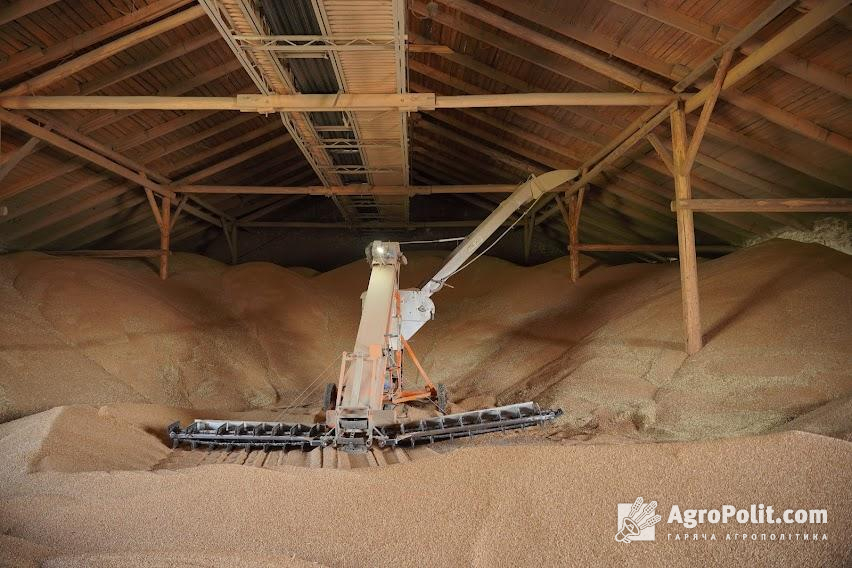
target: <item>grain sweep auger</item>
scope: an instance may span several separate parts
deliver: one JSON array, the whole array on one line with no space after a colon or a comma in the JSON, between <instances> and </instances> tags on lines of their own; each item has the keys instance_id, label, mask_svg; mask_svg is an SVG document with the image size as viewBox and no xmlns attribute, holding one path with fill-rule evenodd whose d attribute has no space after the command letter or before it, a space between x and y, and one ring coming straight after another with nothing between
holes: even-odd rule
<instances>
[{"instance_id":1,"label":"grain sweep auger","mask_svg":"<svg viewBox=\"0 0 852 568\"><path fill-rule=\"evenodd\" d=\"M176 422L167 429L174 445L186 442L192 446L258 447L266 450L277 447L321 447L332 445L347 450L366 450L376 443L380 446L411 445L529 426L550 421L561 414L561 410L543 410L535 403L529 402L406 422L400 410L400 403L417 400L431 400L443 414L447 403L445 387L432 383L421 367L408 342L423 325L434 317L435 309L431 296L443 287L446 280L468 264L480 246L520 208L574 177L575 171L556 170L525 181L457 246L440 269L419 289L399 290L399 267L407 262L398 242L371 242L365 251L372 270L368 287L362 298L362 312L354 349L343 354L338 382L327 386L323 402L327 421L316 424L212 420L196 420L184 430ZM403 353L407 353L425 380L426 387L412 390L403 389L402 370Z\"/></svg>"}]
</instances>

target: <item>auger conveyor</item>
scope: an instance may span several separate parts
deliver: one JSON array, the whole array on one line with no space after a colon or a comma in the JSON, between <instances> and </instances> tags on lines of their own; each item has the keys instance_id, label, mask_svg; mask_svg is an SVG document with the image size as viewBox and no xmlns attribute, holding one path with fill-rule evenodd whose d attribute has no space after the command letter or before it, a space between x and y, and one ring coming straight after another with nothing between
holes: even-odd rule
<instances>
[{"instance_id":1,"label":"auger conveyor","mask_svg":"<svg viewBox=\"0 0 852 568\"><path fill-rule=\"evenodd\" d=\"M562 410L543 410L535 402L517 404L446 415L374 428L371 436L366 432L340 436L330 427L325 424L288 424L276 422L233 421L217 420L196 420L183 430L177 421L167 429L174 447L184 443L193 447L260 448L267 450L286 447L308 449L333 445L349 450L365 449L373 444L383 447L402 445L408 446L528 427L549 422L562 415Z\"/></svg>"}]
</instances>

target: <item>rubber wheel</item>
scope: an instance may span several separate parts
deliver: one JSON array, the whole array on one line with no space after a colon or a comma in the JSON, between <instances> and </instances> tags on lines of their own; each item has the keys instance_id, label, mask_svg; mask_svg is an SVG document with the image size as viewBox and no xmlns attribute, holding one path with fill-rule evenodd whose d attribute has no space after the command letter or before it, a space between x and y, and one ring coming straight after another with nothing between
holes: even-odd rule
<instances>
[{"instance_id":1,"label":"rubber wheel","mask_svg":"<svg viewBox=\"0 0 852 568\"><path fill-rule=\"evenodd\" d=\"M327 383L323 394L322 401L322 410L326 411L334 409L336 405L337 391L337 385L332 383Z\"/></svg>"},{"instance_id":2,"label":"rubber wheel","mask_svg":"<svg viewBox=\"0 0 852 568\"><path fill-rule=\"evenodd\" d=\"M448 392L445 384L439 382L436 386L436 395L438 410L445 415L448 407Z\"/></svg>"}]
</instances>

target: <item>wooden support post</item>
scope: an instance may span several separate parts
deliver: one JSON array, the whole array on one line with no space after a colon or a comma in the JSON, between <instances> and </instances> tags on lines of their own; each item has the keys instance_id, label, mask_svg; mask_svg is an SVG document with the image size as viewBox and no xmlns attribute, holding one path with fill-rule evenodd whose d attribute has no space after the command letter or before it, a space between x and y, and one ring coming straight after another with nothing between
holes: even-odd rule
<instances>
[{"instance_id":1,"label":"wooden support post","mask_svg":"<svg viewBox=\"0 0 852 568\"><path fill-rule=\"evenodd\" d=\"M727 78L733 52L727 49L723 53L712 84L707 91L699 121L690 143L686 128L686 101L679 101L670 114L672 137L672 162L671 167L675 185L676 200L692 200L691 183L691 171L715 104ZM693 213L691 210L677 208L676 213L678 232L678 241L686 351L689 356L697 352L703 347L699 300L697 262Z\"/></svg>"},{"instance_id":2,"label":"wooden support post","mask_svg":"<svg viewBox=\"0 0 852 568\"><path fill-rule=\"evenodd\" d=\"M569 196L568 205L569 252L571 273L571 279L575 284L579 278L579 222L583 199L586 187Z\"/></svg>"},{"instance_id":3,"label":"wooden support post","mask_svg":"<svg viewBox=\"0 0 852 568\"><path fill-rule=\"evenodd\" d=\"M168 259L170 252L171 212L171 199L163 196L161 204L162 208L161 214L160 235L160 279L165 280L168 276Z\"/></svg>"},{"instance_id":4,"label":"wooden support post","mask_svg":"<svg viewBox=\"0 0 852 568\"><path fill-rule=\"evenodd\" d=\"M692 211L679 209L676 214L678 231L678 239L682 293L682 304L687 355L692 355L701 349L703 342L702 336L699 303L697 264L693 215ZM688 147L684 104L680 102L670 115L672 133L674 178L676 199L691 199L690 171L687 166Z\"/></svg>"},{"instance_id":5,"label":"wooden support post","mask_svg":"<svg viewBox=\"0 0 852 568\"><path fill-rule=\"evenodd\" d=\"M535 225L534 222L534 213L530 213L524 221L524 260L525 264L529 264L533 234Z\"/></svg>"}]
</instances>

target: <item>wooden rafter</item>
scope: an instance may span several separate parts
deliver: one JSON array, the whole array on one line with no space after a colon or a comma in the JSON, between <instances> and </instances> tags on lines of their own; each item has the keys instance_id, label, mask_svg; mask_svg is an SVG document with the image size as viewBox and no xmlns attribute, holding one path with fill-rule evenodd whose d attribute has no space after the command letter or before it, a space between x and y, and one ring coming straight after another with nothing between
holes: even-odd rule
<instances>
[{"instance_id":1,"label":"wooden rafter","mask_svg":"<svg viewBox=\"0 0 852 568\"><path fill-rule=\"evenodd\" d=\"M116 19L43 49L36 47L30 48L11 56L0 68L0 81L5 81L30 69L35 69L66 58L77 52L116 36L135 27L154 20L168 13L176 8L190 4L193 0L159 0ZM29 3L33 0L19 0L20 5Z\"/></svg>"},{"instance_id":2,"label":"wooden rafter","mask_svg":"<svg viewBox=\"0 0 852 568\"><path fill-rule=\"evenodd\" d=\"M42 142L41 140L36 137L31 137L28 141L9 154L0 166L0 182L24 159L36 150L38 149Z\"/></svg>"},{"instance_id":3,"label":"wooden rafter","mask_svg":"<svg viewBox=\"0 0 852 568\"><path fill-rule=\"evenodd\" d=\"M210 32L187 40L175 45L169 45L157 55L143 59L138 63L120 68L113 72L82 84L78 94L85 95L96 93L110 86L134 77L165 63L182 57L194 51L207 46L221 39L218 33Z\"/></svg>"},{"instance_id":4,"label":"wooden rafter","mask_svg":"<svg viewBox=\"0 0 852 568\"><path fill-rule=\"evenodd\" d=\"M728 26L711 25L678 10L670 8L659 2L643 0L608 0L611 2L671 27L688 33L714 44L719 45L730 39L739 31ZM782 52L773 57L768 63L798 78L848 98L852 98L852 83L848 77L818 66L791 53ZM746 55L750 55L763 46L763 42L755 39L749 39L739 46L739 51Z\"/></svg>"},{"instance_id":5,"label":"wooden rafter","mask_svg":"<svg viewBox=\"0 0 852 568\"><path fill-rule=\"evenodd\" d=\"M471 93L482 92L480 88L464 81L447 73L441 72L419 62L411 61L409 65L412 71L427 76L431 79L447 85L459 91ZM512 113L529 120L534 123L543 125L561 133L559 129L559 124L542 112L517 108L511 110ZM507 77L498 75L491 71L477 67L477 71L485 74L490 78L507 83L516 88L530 90L532 86L510 81ZM728 172L737 170L712 159L704 160L702 155L702 160L707 166L717 170L728 176ZM706 188L713 193L718 186L694 177L695 187ZM716 125L710 124L708 128L716 134L720 134L743 137ZM556 207L552 206L536 218L541 221L548 219L558 212ZM518 137L532 141L535 137L525 132L521 129L513 129ZM765 151L777 160L784 156L783 152L773 149ZM753 233L754 223L749 227L740 223L739 227ZM779 222L797 224L796 220L775 219ZM737 223L737 221L729 217L722 220L727 224ZM511 130L507 123L499 126L500 130ZM599 141L586 137L586 140L593 144L600 145ZM425 87L418 85L416 81L412 81L411 86L416 89ZM615 166L611 164L609 171L620 171ZM551 142L546 146L550 149L554 148L555 144ZM648 161L640 158L641 163L648 165ZM791 162L797 158L790 157ZM612 143L612 148L618 145ZM600 153L595 157L605 155ZM727 189L725 193L732 193ZM741 139L736 140L742 144ZM624 138L616 138L617 141ZM574 156L568 154L569 158ZM721 233L716 231L717 235ZM670 174L670 167L668 173Z\"/></svg>"},{"instance_id":6,"label":"wooden rafter","mask_svg":"<svg viewBox=\"0 0 852 568\"><path fill-rule=\"evenodd\" d=\"M707 126L707 133L714 138L737 146L765 159L769 160L840 188L852 189L852 180L843 176L810 163L801 155L788 152L765 142L751 138L712 122ZM451 27L488 43L492 42L501 49L534 65L538 65L557 75L573 80L583 80L584 76L578 76L576 71L557 64L543 65L548 52L534 52L515 44L510 40L488 35L456 20L450 20ZM519 91L532 91L541 90L536 86L516 78L489 65L481 63L469 56L454 52L450 55L441 54L447 59L488 78ZM576 129L557 121L547 114L527 108L514 108L511 112L550 128L564 136L575 137L601 147L605 140L584 130ZM409 63L412 69L463 92L472 93L483 93L487 91L457 77L430 67L413 60ZM609 132L614 125L625 129L628 125L617 120L611 124L602 120L595 114L582 113L577 115L600 122L604 131ZM697 119L688 116L689 123L695 127ZM570 112L577 112L582 108L570 108ZM610 136L617 136L614 130Z\"/></svg>"},{"instance_id":7,"label":"wooden rafter","mask_svg":"<svg viewBox=\"0 0 852 568\"><path fill-rule=\"evenodd\" d=\"M568 162L555 161L531 150L514 145L507 139L476 128L468 123L457 123L445 113L437 114L433 116L440 121L453 125L460 131L476 135L478 139L488 141L496 146L504 148L529 158L550 168L576 167L578 158L572 153L568 153L566 146L542 139L524 129L512 127L507 121L499 123L482 112L462 111L467 114L487 121L490 125L519 138L565 156ZM416 72L425 74L436 80L442 81L447 80L452 82L452 86L457 89L466 89L472 87L456 79L451 79L447 74L433 73L431 68L411 62L410 67ZM644 205L640 196L620 188L606 184L607 190L621 195L632 201L638 201ZM551 218L556 211L555 206L536 217L538 223ZM515 164L521 172L530 172L530 166ZM667 212L666 206L662 202L657 205L657 212ZM512 163L513 158L507 156L499 159L505 163ZM423 88L415 80L410 85L415 89ZM645 220L660 227L660 220ZM707 229L710 233L720 236L719 231ZM536 122L537 116L524 116ZM663 226L669 225L667 221L662 221ZM484 149L477 146L471 146L475 149ZM457 137L455 141L462 140Z\"/></svg>"},{"instance_id":8,"label":"wooden rafter","mask_svg":"<svg viewBox=\"0 0 852 568\"><path fill-rule=\"evenodd\" d=\"M827 0L823 5L803 16L768 41L763 46L740 62L728 72L722 86L722 90L730 88L759 66L796 42L849 3L845 0ZM585 174L572 185L572 190L576 191L599 175L610 164L622 156L637 142L641 140L657 126L667 119L673 107L671 105L653 117L641 123L628 134L626 130L620 137L624 140L602 158L593 163L584 165ZM711 84L687 99L684 105L685 112L690 112L703 105L713 91Z\"/></svg>"},{"instance_id":9,"label":"wooden rafter","mask_svg":"<svg viewBox=\"0 0 852 568\"><path fill-rule=\"evenodd\" d=\"M673 90L680 92L693 83L702 88L711 86L709 82L700 79L701 75L711 68L713 58L719 57L724 51L738 48L755 33L796 0L776 0L746 27L740 30L719 47L715 54L684 74L665 69L667 64L646 53L627 48L622 44L614 44L606 37L563 22L554 27L554 19L549 15L533 8L502 0L495 0L496 4L541 25L549 26L575 40L594 48L614 55L634 65L668 77L678 82ZM840 134L819 126L810 121L787 112L766 102L736 91L732 84L725 84L724 100L747 111L755 113L780 126L798 134L828 145L848 154L852 153L852 141ZM608 76L633 89L632 83L619 74L617 65L613 63ZM465 0L445 0L455 7L463 6L466 14L481 14L481 9L473 10ZM505 18L500 21L504 32L515 27ZM752 55L760 55L770 42L751 52ZM843 0L834 0L835 7L843 4ZM834 11L838 11L842 7L836 7Z\"/></svg>"},{"instance_id":10,"label":"wooden rafter","mask_svg":"<svg viewBox=\"0 0 852 568\"><path fill-rule=\"evenodd\" d=\"M40 91L52 84L116 54L132 46L187 23L204 15L203 9L199 6L194 6L128 34L37 75L1 92L0 96L11 96Z\"/></svg>"},{"instance_id":11,"label":"wooden rafter","mask_svg":"<svg viewBox=\"0 0 852 568\"><path fill-rule=\"evenodd\" d=\"M49 6L57 2L59 0L18 0L0 9L0 26L17 19L22 18L36 11Z\"/></svg>"}]
</instances>

